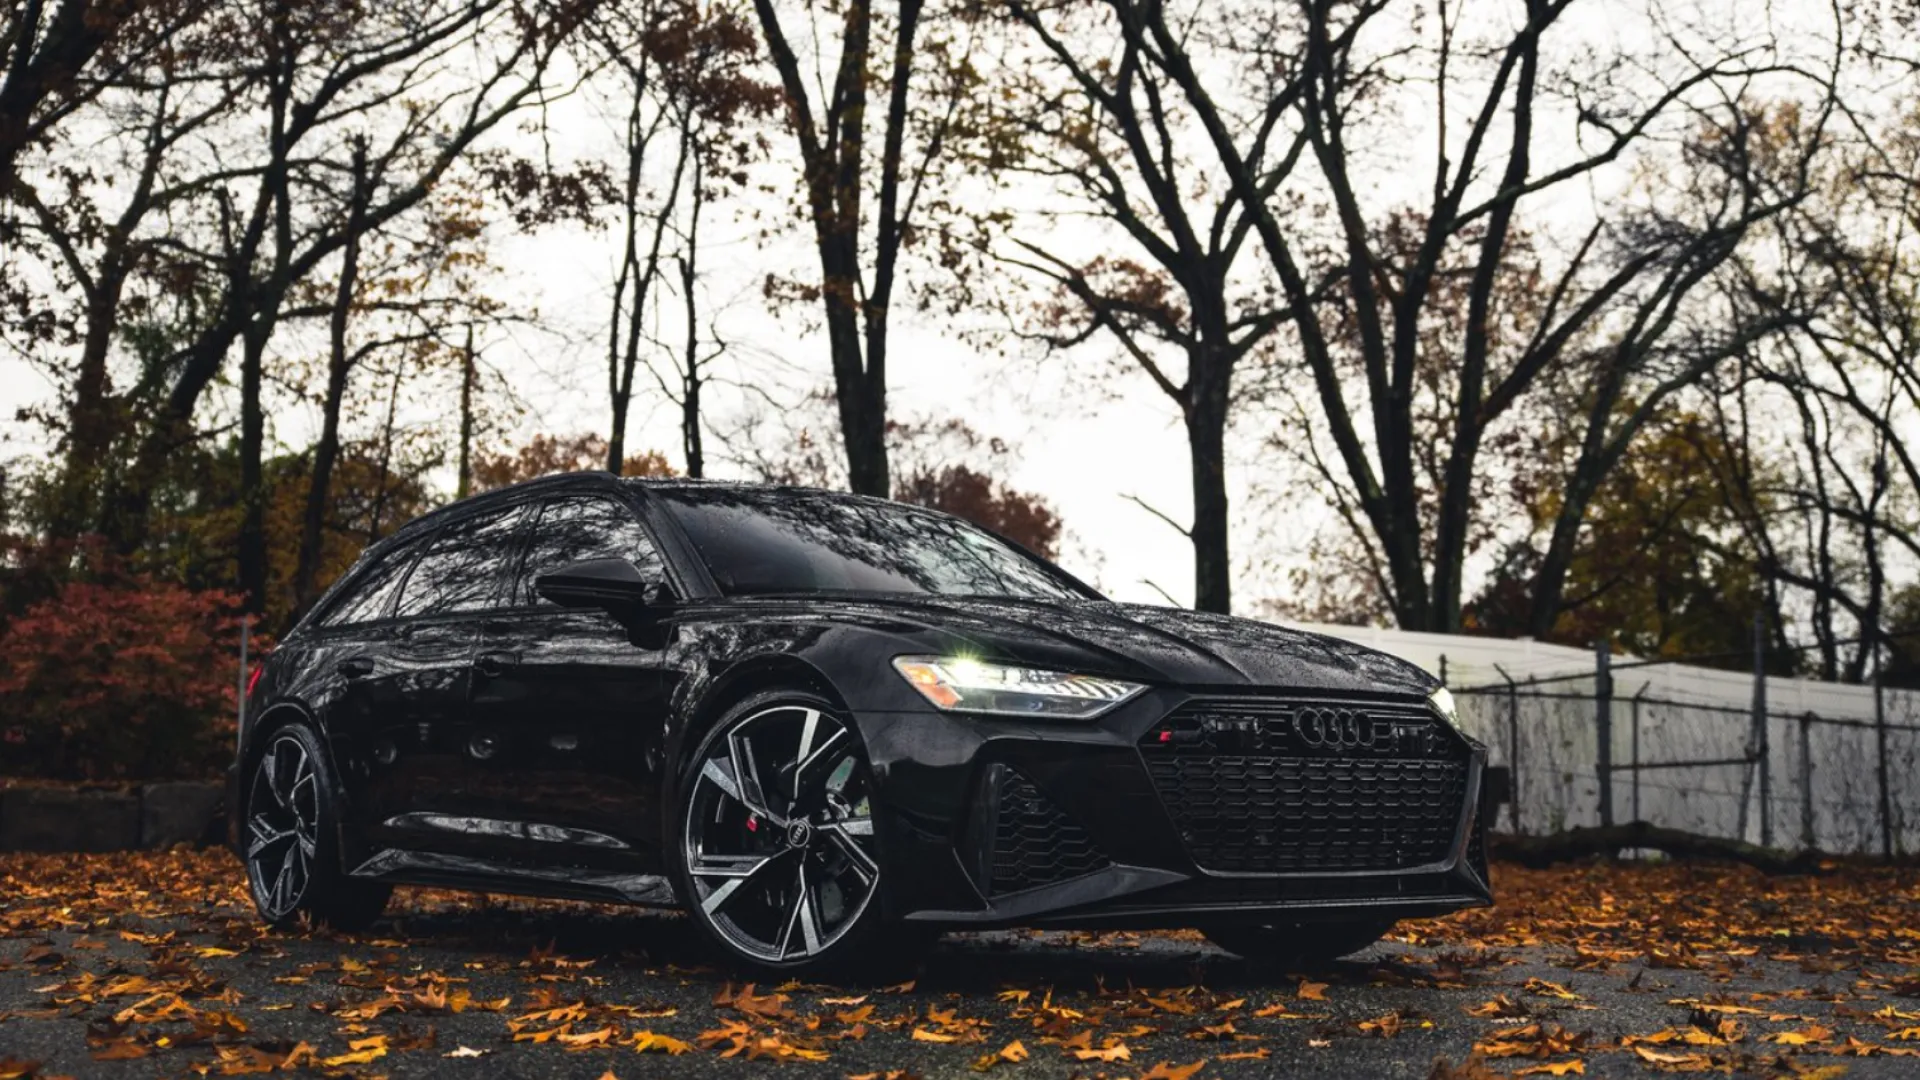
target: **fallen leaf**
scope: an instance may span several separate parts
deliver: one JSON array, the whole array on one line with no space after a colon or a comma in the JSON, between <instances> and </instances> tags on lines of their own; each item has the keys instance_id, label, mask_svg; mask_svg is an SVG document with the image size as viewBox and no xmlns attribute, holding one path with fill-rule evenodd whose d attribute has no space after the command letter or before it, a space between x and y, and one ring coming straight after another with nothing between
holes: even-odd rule
<instances>
[{"instance_id":1,"label":"fallen leaf","mask_svg":"<svg viewBox=\"0 0 1920 1080\"><path fill-rule=\"evenodd\" d=\"M1559 1077L1571 1075L1584 1075L1584 1063L1579 1058L1567 1061L1543 1063L1522 1068L1514 1073L1515 1077L1541 1075Z\"/></svg>"},{"instance_id":2,"label":"fallen leaf","mask_svg":"<svg viewBox=\"0 0 1920 1080\"><path fill-rule=\"evenodd\" d=\"M1131 1050L1122 1042L1115 1042L1110 1045L1098 1048L1075 1050L1071 1052L1073 1057L1080 1061L1097 1061L1107 1063L1131 1060Z\"/></svg>"},{"instance_id":3,"label":"fallen leaf","mask_svg":"<svg viewBox=\"0 0 1920 1080\"><path fill-rule=\"evenodd\" d=\"M644 1053L651 1052L664 1053L676 1056L689 1052L692 1048L690 1044L681 1040L647 1031L640 1031L633 1036L632 1043L635 1050Z\"/></svg>"}]
</instances>

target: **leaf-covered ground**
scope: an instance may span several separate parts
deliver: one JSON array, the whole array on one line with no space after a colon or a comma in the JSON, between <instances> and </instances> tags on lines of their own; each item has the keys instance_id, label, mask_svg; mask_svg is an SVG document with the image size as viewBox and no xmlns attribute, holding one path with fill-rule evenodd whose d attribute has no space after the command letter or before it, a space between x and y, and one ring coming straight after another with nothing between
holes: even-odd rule
<instances>
[{"instance_id":1,"label":"leaf-covered ground","mask_svg":"<svg viewBox=\"0 0 1920 1080\"><path fill-rule=\"evenodd\" d=\"M775 1071L797 1077L1212 1077L1282 1075L1463 1077L1711 1072L1823 1077L1920 1076L1920 871L1844 869L1823 877L1769 879L1736 867L1595 864L1542 872L1497 866L1498 908L1402 926L1392 941L1322 971L1257 971L1188 934L1005 934L954 936L935 949L912 982L888 986L756 985L711 964L685 921L672 916L602 907L402 891L388 919L361 936L271 934L256 922L229 855L186 851L95 856L0 855L0 1077L235 1075L287 1071L356 1076L737 1076Z\"/></svg>"}]
</instances>

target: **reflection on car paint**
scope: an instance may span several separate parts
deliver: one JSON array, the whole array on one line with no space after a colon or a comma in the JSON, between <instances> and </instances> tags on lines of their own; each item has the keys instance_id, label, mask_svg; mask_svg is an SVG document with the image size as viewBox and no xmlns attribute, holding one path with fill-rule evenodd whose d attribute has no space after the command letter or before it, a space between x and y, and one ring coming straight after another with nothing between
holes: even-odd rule
<instances>
[{"instance_id":1,"label":"reflection on car paint","mask_svg":"<svg viewBox=\"0 0 1920 1080\"><path fill-rule=\"evenodd\" d=\"M519 821L419 812L411 812L388 819L384 824L396 828L433 829L472 835L521 839L552 843L564 843L607 848L627 848L626 844L616 838L589 830L568 828L539 822Z\"/></svg>"}]
</instances>

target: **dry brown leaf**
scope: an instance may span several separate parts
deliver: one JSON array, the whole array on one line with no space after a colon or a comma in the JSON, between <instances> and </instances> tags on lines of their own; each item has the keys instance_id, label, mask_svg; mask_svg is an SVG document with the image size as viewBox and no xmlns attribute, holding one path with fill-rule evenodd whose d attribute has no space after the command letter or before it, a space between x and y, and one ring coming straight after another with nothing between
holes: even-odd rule
<instances>
[{"instance_id":1,"label":"dry brown leaf","mask_svg":"<svg viewBox=\"0 0 1920 1080\"><path fill-rule=\"evenodd\" d=\"M1536 977L1529 978L1523 986L1523 990L1534 995L1565 1000L1580 1000L1580 995L1560 984Z\"/></svg>"},{"instance_id":2,"label":"dry brown leaf","mask_svg":"<svg viewBox=\"0 0 1920 1080\"><path fill-rule=\"evenodd\" d=\"M1824 1027L1812 1026L1799 1030L1770 1033L1761 1037L1761 1041L1790 1046L1803 1046L1829 1041L1833 1035L1832 1030Z\"/></svg>"},{"instance_id":3,"label":"dry brown leaf","mask_svg":"<svg viewBox=\"0 0 1920 1080\"><path fill-rule=\"evenodd\" d=\"M1072 1056L1079 1061L1096 1061L1106 1063L1131 1060L1131 1052L1125 1043L1116 1041L1100 1048L1082 1049L1071 1051Z\"/></svg>"}]
</instances>

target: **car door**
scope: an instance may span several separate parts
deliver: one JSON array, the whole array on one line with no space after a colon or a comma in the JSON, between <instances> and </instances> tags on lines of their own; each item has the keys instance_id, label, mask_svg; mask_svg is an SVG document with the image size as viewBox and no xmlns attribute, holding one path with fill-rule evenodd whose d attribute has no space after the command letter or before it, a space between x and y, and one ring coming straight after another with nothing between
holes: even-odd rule
<instances>
[{"instance_id":1,"label":"car door","mask_svg":"<svg viewBox=\"0 0 1920 1080\"><path fill-rule=\"evenodd\" d=\"M425 542L404 579L372 660L372 670L361 676L373 720L370 833L385 844L419 849L464 851L472 845L463 821L490 812L475 783L506 749L475 729L469 710L476 638L481 620L499 605L500 592L508 587L528 506L518 506L481 513L449 523Z\"/></svg>"},{"instance_id":2,"label":"car door","mask_svg":"<svg viewBox=\"0 0 1920 1080\"><path fill-rule=\"evenodd\" d=\"M287 661L288 668L299 671L302 685L293 692L314 710L339 759L340 773L349 793L351 810L362 830L378 824L375 807L384 801L388 778L379 758L382 732L390 726L399 709L390 681L399 671L390 646L398 625L391 618L392 607L420 545L402 540L355 566L342 584L311 617L308 628L288 643L301 653Z\"/></svg>"},{"instance_id":3,"label":"car door","mask_svg":"<svg viewBox=\"0 0 1920 1080\"><path fill-rule=\"evenodd\" d=\"M631 507L611 497L571 495L546 500L529 532L508 604L480 626L472 704L475 726L511 749L491 780L514 805L526 857L582 865L622 866L635 861L651 865L657 858L657 803L669 682L660 645L601 611L560 607L538 596L532 582L540 573L586 559L625 557L650 576L665 577L661 556Z\"/></svg>"}]
</instances>

